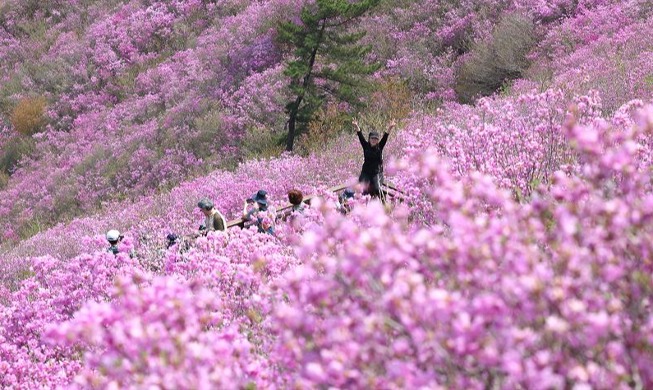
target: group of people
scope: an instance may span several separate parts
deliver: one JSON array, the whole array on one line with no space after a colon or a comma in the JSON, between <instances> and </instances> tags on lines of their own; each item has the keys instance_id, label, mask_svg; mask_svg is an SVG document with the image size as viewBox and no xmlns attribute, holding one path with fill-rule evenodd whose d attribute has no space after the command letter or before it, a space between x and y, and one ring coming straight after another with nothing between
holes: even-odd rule
<instances>
[{"instance_id":1,"label":"group of people","mask_svg":"<svg viewBox=\"0 0 653 390\"><path fill-rule=\"evenodd\" d=\"M366 140L357 119L352 122L363 150L364 161L358 181L363 185L363 194L378 197L385 201L382 189L383 179L383 151L391 131L396 127L396 123L392 120L382 136L374 130L370 131ZM242 213L243 221L257 226L258 232L273 235L275 234L275 224L278 216L275 209L269 203L266 190L260 190L245 200ZM227 220L217 209L212 201L206 198L199 201L197 206L206 219L197 232L187 237L196 238L215 231L227 231ZM305 206L302 191L294 189L288 192L288 199L292 207L281 216L283 220L296 213L303 214ZM341 213L346 214L351 210L350 200L354 198L355 193L352 189L348 188L339 195L336 207ZM118 230L111 230L106 233L106 238L110 245L107 251L114 254L119 253L119 244L124 237ZM166 238L166 247L169 248L181 242L183 237L170 233Z\"/></svg>"}]
</instances>

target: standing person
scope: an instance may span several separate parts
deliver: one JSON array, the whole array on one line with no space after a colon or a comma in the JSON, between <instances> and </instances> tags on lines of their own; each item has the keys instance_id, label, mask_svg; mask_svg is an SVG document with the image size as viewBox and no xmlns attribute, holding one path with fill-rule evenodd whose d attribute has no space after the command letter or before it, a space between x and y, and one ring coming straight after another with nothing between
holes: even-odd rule
<instances>
[{"instance_id":1,"label":"standing person","mask_svg":"<svg viewBox=\"0 0 653 390\"><path fill-rule=\"evenodd\" d=\"M363 194L369 194L374 197L379 197L381 193L381 185L383 182L383 157L382 153L391 131L395 128L396 124L393 119L390 123L382 138L379 138L379 133L375 131L370 132L367 140L365 140L361 129L357 120L353 120L352 123L355 128L364 153L364 161L359 179L359 182L364 184L365 188Z\"/></svg>"},{"instance_id":2,"label":"standing person","mask_svg":"<svg viewBox=\"0 0 653 390\"><path fill-rule=\"evenodd\" d=\"M200 229L200 234L205 235L212 231L226 231L227 225L226 221L223 215L214 207L214 203L208 199L203 199L198 202L198 206L205 217L204 229Z\"/></svg>"}]
</instances>

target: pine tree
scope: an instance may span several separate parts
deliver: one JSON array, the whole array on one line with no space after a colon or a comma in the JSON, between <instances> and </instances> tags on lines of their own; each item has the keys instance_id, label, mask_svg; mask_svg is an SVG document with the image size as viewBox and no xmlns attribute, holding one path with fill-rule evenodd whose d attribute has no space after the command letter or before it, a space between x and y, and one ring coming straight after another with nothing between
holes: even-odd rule
<instances>
[{"instance_id":1,"label":"pine tree","mask_svg":"<svg viewBox=\"0 0 653 390\"><path fill-rule=\"evenodd\" d=\"M357 43L366 35L364 31L352 31L352 25L363 15L378 4L381 0L363 0L359 1L341 0L316 0L314 4L306 5L301 12L301 25L290 21L279 24L278 33L280 42L292 48L293 57L288 63L284 73L291 79L289 88L294 98L285 106L288 117L288 130L286 150L292 151L295 137L305 130L313 115L326 99L348 103L356 107L360 104L359 93L365 85L365 77L379 69L379 63L367 63L365 59L371 48Z\"/></svg>"}]
</instances>

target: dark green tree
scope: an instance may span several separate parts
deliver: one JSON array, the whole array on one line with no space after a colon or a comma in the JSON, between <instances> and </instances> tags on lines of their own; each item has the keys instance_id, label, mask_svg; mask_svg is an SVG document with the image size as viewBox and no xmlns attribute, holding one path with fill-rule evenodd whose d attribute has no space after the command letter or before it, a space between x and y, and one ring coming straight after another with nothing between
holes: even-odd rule
<instances>
[{"instance_id":1,"label":"dark green tree","mask_svg":"<svg viewBox=\"0 0 653 390\"><path fill-rule=\"evenodd\" d=\"M289 88L293 98L286 106L288 132L285 150L292 151L296 135L306 130L307 126L316 110L328 99L340 102L346 102L354 106L360 106L360 94L366 84L365 77L379 69L380 64L367 62L366 58L371 48L358 43L365 35L365 31L355 31L353 24L369 10L379 4L380 0L316 0L314 4L306 5L301 12L300 23L289 21L281 23L278 28L278 36L280 43L292 49L292 57L283 73L291 79Z\"/></svg>"}]
</instances>

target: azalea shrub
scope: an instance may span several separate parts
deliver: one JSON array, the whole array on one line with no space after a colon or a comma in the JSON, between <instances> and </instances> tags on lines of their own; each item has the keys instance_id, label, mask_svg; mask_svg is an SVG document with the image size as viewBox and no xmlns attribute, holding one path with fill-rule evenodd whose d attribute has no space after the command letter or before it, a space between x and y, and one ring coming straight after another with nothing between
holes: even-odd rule
<instances>
[{"instance_id":1,"label":"azalea shrub","mask_svg":"<svg viewBox=\"0 0 653 390\"><path fill-rule=\"evenodd\" d=\"M645 1L580 0L530 1L384 2L361 22L372 58L386 65L374 76L379 87L368 96L369 109L358 114L343 106L327 106L306 140L306 153L245 160L252 151L267 149L284 127L283 54L275 44L276 22L297 16L297 2L283 0L79 2L10 0L0 5L0 164L0 388L356 388L565 389L653 387L652 255L653 251L653 109L650 92L649 30L651 6ZM519 79L504 84L500 92L467 105L455 101L455 71L473 58L469 49L488 41L502 16L528 21L536 40ZM316 197L304 210L279 214L272 234L259 233L255 225L197 236L203 217L196 202L209 197L228 220L241 218L245 199L266 189L272 210L283 208L291 188ZM356 182L363 154L349 124L349 115L358 115L366 132L399 121L384 151L386 179L399 189L385 204L363 195ZM349 184L357 193L344 208L329 187ZM125 234L116 254L109 253L105 233L114 228ZM165 239L172 232L180 239L172 246Z\"/></svg>"},{"instance_id":2,"label":"azalea shrub","mask_svg":"<svg viewBox=\"0 0 653 390\"><path fill-rule=\"evenodd\" d=\"M167 191L190 178L204 175L216 168L231 168L250 156L277 155L287 119L283 107L287 97L283 67L288 57L277 44L276 27L280 21L297 17L301 4L285 0L212 2L159 0L155 1L23 2L14 0L3 3L0 34L0 111L9 116L18 103L37 97L46 103L43 115L20 115L20 127L9 132L38 132L29 140L34 145L11 157L9 176L0 198L0 236L3 243L12 245L62 221L89 214L111 202ZM377 75L378 93L384 94L384 80L397 76L413 97L410 106L418 112L458 99L455 90L457 73L477 63L471 49L479 53L493 52L491 34L501 19L516 16L535 26L537 44L518 68L527 80L518 81L515 95L539 86L541 93L549 87L567 89L570 95L585 95L592 89L600 91L608 114L632 98L650 96L648 43L639 39L646 36L650 11L645 2L589 1L469 1L447 2L413 0L382 4L360 22L361 31L367 32L364 42L371 45L370 59L384 65ZM375 110L375 98L370 97L371 110ZM5 119L0 127L11 125Z\"/></svg>"},{"instance_id":3,"label":"azalea shrub","mask_svg":"<svg viewBox=\"0 0 653 390\"><path fill-rule=\"evenodd\" d=\"M22 283L2 291L2 383L4 387L56 385L140 387L174 383L180 386L273 387L436 387L451 388L524 387L563 388L568 385L600 387L651 386L651 287L650 240L653 202L649 155L653 128L653 108L634 101L612 119L585 123L572 113L560 130L576 157L576 162L553 172L549 183L537 186L528 202L519 201L489 175L473 170L461 177L446 160L428 150L397 160L389 172L411 178L405 201L389 210L376 201L358 203L347 217L336 211L332 200L314 202L309 213L282 227L280 237L237 229L199 239L189 247L162 248L150 259L160 259L159 265L128 256L133 244L126 242L118 255L100 252L63 261L47 257L33 260ZM427 222L416 218L414 205L429 203L432 211Z\"/></svg>"}]
</instances>

